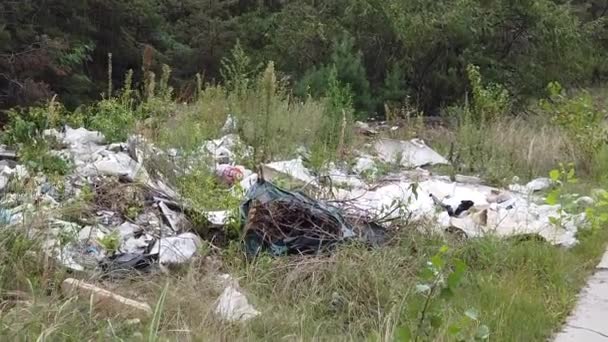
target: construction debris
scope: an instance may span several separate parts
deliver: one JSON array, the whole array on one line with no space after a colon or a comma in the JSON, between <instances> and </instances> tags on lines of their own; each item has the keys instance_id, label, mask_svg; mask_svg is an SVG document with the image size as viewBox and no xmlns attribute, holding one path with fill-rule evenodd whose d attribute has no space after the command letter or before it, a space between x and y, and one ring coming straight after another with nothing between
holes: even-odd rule
<instances>
[{"instance_id":1,"label":"construction debris","mask_svg":"<svg viewBox=\"0 0 608 342\"><path fill-rule=\"evenodd\" d=\"M230 213L238 208L217 208L196 211L170 186L162 172L150 166L150 161L165 160L171 174L186 174L196 167L205 167L237 195L245 194L239 209L246 251L250 257L265 249L275 255L318 253L346 240L357 239L377 246L386 239L387 222L397 219L432 219L441 230L460 231L464 236L536 234L557 245L571 246L576 243L575 233L585 220L584 214L572 215L560 211L560 207L541 204L537 193L555 185L547 178L538 178L524 185L514 184L508 190L485 186L479 177L458 175L451 177L435 175L423 166L446 164L447 160L418 139L404 141L381 138L363 148L350 166L328 163L314 173L305 166L309 152L301 148L298 158L264 164L259 175L235 163L238 158L252 155L252 148L243 144L236 132L203 143L197 156L187 157L178 149L163 151L139 136L130 137L125 143L106 144L104 136L99 132L67 127L62 130L47 130L44 134L56 140L59 149L51 152L70 161L75 168L60 187L41 175L32 175L14 160L0 160L0 190L6 190L13 177L36 188L32 198L24 198L23 194L6 194L0 203L0 222L4 224L23 224L35 213L48 215L48 228L32 231L32 235L44 236L44 250L68 268L78 271L101 270L105 275L154 270L153 266L183 264L195 257L209 229L219 230L233 221ZM72 220L58 215L63 207L83 197L89 197L87 209ZM358 123L358 129L375 136L374 130L382 127ZM574 203L583 208L593 204L594 198L582 197ZM378 177L382 163L392 163L391 173ZM235 132L236 122L233 116L226 122L226 132ZM310 195L304 195L302 191L286 191L270 182L305 191ZM560 226L552 223L556 216L560 216Z\"/></svg>"},{"instance_id":2,"label":"construction debris","mask_svg":"<svg viewBox=\"0 0 608 342\"><path fill-rule=\"evenodd\" d=\"M236 285L231 283L224 290L218 299L216 304L215 311L222 319L233 322L238 321L245 321L254 318L260 314L248 301L245 295L242 294L238 289Z\"/></svg>"},{"instance_id":3,"label":"construction debris","mask_svg":"<svg viewBox=\"0 0 608 342\"><path fill-rule=\"evenodd\" d=\"M540 191L545 190L551 187L552 183L551 179L547 178L538 178L529 182L524 186L517 184L513 184L509 186L509 189L516 192L527 194L529 194Z\"/></svg>"},{"instance_id":4,"label":"construction debris","mask_svg":"<svg viewBox=\"0 0 608 342\"><path fill-rule=\"evenodd\" d=\"M2 145L0 147L0 160L9 160L13 161L17 160L17 155L15 151L7 149L6 146Z\"/></svg>"},{"instance_id":5,"label":"construction debris","mask_svg":"<svg viewBox=\"0 0 608 342\"><path fill-rule=\"evenodd\" d=\"M184 263L194 256L201 244L201 239L197 235L187 232L189 233L184 233L177 236L162 238L156 241L152 248L152 254L158 254L158 260L163 265Z\"/></svg>"},{"instance_id":6,"label":"construction debris","mask_svg":"<svg viewBox=\"0 0 608 342\"><path fill-rule=\"evenodd\" d=\"M390 163L396 163L407 168L414 168L422 166L442 164L448 164L447 160L429 147L421 139L413 139L409 141L404 141L389 139L379 139L374 145L374 149L382 161Z\"/></svg>"},{"instance_id":7,"label":"construction debris","mask_svg":"<svg viewBox=\"0 0 608 342\"><path fill-rule=\"evenodd\" d=\"M77 296L83 299L90 301L96 310L113 314L129 315L133 315L142 317L146 317L152 314L152 309L148 304L123 297L114 293L83 281L71 278L67 278L62 282L61 289L64 295L68 297Z\"/></svg>"}]
</instances>

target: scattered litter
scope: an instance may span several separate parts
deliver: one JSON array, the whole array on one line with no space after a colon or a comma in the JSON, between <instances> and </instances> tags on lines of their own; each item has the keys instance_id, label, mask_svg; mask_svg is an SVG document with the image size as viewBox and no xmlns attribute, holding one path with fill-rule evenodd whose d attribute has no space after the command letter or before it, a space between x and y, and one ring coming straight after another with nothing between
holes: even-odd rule
<instances>
[{"instance_id":1,"label":"scattered litter","mask_svg":"<svg viewBox=\"0 0 608 342\"><path fill-rule=\"evenodd\" d=\"M245 170L244 166L235 166L227 164L221 164L216 166L216 174L222 181L228 185L232 185L238 181L240 181L244 178Z\"/></svg>"},{"instance_id":2,"label":"scattered litter","mask_svg":"<svg viewBox=\"0 0 608 342\"><path fill-rule=\"evenodd\" d=\"M174 174L187 173L198 162L212 160L207 167L239 196L241 188L246 192L240 208L246 253L251 256L265 250L275 255L317 253L345 240L354 239L378 246L387 240L386 222L397 219L417 220L432 219L440 230L457 231L470 238L494 233L500 236L536 235L553 244L567 246L576 244L575 232L584 223L585 215L563 214L560 226L553 225L550 218L559 216L560 207L542 204L536 193L550 188L553 184L549 178L538 178L524 185L514 184L507 190L485 186L479 177L458 175L453 178L435 175L422 167L449 162L419 139L405 141L373 138L356 157L351 173L344 165L329 164L317 175L304 165L310 154L305 148L299 148L295 159L271 162L262 166L260 176L237 163L237 158L251 156L252 148L243 144L235 132L238 125L233 115L229 115L224 126L227 136L203 142L198 156L190 157L176 149L163 151L139 136L132 136L125 143L106 144L103 134L82 128L44 131L45 135L55 137L59 147L50 153L69 159L75 168L62 185L55 184L45 177L29 174L24 166L17 163L10 152L0 145L0 191L6 191L11 180L25 181L36 186L31 199L12 193L4 194L0 208L0 224L23 224L30 215L40 212L49 213L49 229L37 231L45 237L43 250L67 268L78 271L101 270L106 276L151 270L169 265L186 263L194 258L203 240L191 231L195 225L188 219L193 210L158 170L149 167L160 156ZM224 292L220 301L224 318L232 320L258 315L233 283ZM86 196L92 197L91 209L78 224L57 219L64 204ZM221 210L199 212L205 215L211 228L227 226L231 213L237 208L216 208ZM391 127L357 122L356 127L361 133L372 136ZM590 197L580 197L574 203L580 207L589 206L606 194L597 189ZM377 177L382 162L397 163L406 168ZM290 189L311 190L320 196L313 198L296 191L283 190L270 181ZM377 178L374 184L364 181L366 175ZM117 233L118 242L107 240Z\"/></svg>"},{"instance_id":3,"label":"scattered litter","mask_svg":"<svg viewBox=\"0 0 608 342\"><path fill-rule=\"evenodd\" d=\"M158 261L162 264L180 264L189 261L196 253L201 244L201 238L192 233L184 233L177 236L168 237L159 239L154 245L151 250L151 253L158 254Z\"/></svg>"},{"instance_id":4,"label":"scattered litter","mask_svg":"<svg viewBox=\"0 0 608 342\"><path fill-rule=\"evenodd\" d=\"M524 186L517 184L513 184L509 186L509 189L513 191L528 194L540 191L545 190L551 187L552 183L551 179L542 177L544 178L538 178L533 180L529 182Z\"/></svg>"},{"instance_id":5,"label":"scattered litter","mask_svg":"<svg viewBox=\"0 0 608 342\"><path fill-rule=\"evenodd\" d=\"M62 291L65 296L77 296L88 300L97 310L106 311L111 314L122 314L127 315L131 314L139 316L146 317L152 314L152 309L148 304L123 297L114 293L83 281L71 278L67 278L62 283L61 287Z\"/></svg>"},{"instance_id":6,"label":"scattered litter","mask_svg":"<svg viewBox=\"0 0 608 342\"><path fill-rule=\"evenodd\" d=\"M224 134L235 133L237 129L238 120L231 114L228 114L225 122L221 129L221 133Z\"/></svg>"},{"instance_id":7,"label":"scattered litter","mask_svg":"<svg viewBox=\"0 0 608 342\"><path fill-rule=\"evenodd\" d=\"M244 157L251 155L252 149L243 145L238 135L234 134L228 134L218 139L206 141L201 148L201 152L210 154L218 164L229 164L234 161L235 153L240 152Z\"/></svg>"},{"instance_id":8,"label":"scattered litter","mask_svg":"<svg viewBox=\"0 0 608 342\"><path fill-rule=\"evenodd\" d=\"M486 197L488 203L496 203L500 204L508 201L512 199L513 197L509 192L497 190L491 190L491 194Z\"/></svg>"},{"instance_id":9,"label":"scattered litter","mask_svg":"<svg viewBox=\"0 0 608 342\"><path fill-rule=\"evenodd\" d=\"M74 145L83 144L93 144L100 145L105 142L105 138L102 133L94 131L90 131L84 128L80 128L74 129L68 126L65 127L65 132L63 136L63 142ZM58 134L53 134L56 136Z\"/></svg>"},{"instance_id":10,"label":"scattered litter","mask_svg":"<svg viewBox=\"0 0 608 342\"><path fill-rule=\"evenodd\" d=\"M584 214L566 216L560 227L551 223L550 217L559 217L558 206L538 204L542 199L534 197L527 193L521 194L514 192L501 194L501 190L487 186L454 182L437 177L432 177L426 180L417 182L416 194L411 189L412 181L405 179L389 183L373 190L355 189L341 196L341 200L351 199L350 205L377 215L384 213L386 209L396 202L404 203L409 214L413 220L428 219L436 221L439 228L446 230L458 229L469 237L477 237L486 234L496 234L500 236L527 235L539 235L552 244L569 247L576 244L575 232L584 222ZM461 217L450 216L448 210L443 209L438 213L435 209L438 201L442 207L458 208L464 201L470 201L474 203ZM390 217L399 216L395 211ZM434 200L431 194L435 196L438 200ZM483 219L487 215L487 220Z\"/></svg>"},{"instance_id":11,"label":"scattered litter","mask_svg":"<svg viewBox=\"0 0 608 342\"><path fill-rule=\"evenodd\" d=\"M11 223L12 219L12 215L11 211L4 208L0 208L0 225L8 225Z\"/></svg>"},{"instance_id":12,"label":"scattered litter","mask_svg":"<svg viewBox=\"0 0 608 342\"><path fill-rule=\"evenodd\" d=\"M376 130L371 128L369 124L364 122L358 121L356 121L355 124L356 130L357 128L358 133L370 136L378 135L376 134L380 133Z\"/></svg>"},{"instance_id":13,"label":"scattered litter","mask_svg":"<svg viewBox=\"0 0 608 342\"><path fill-rule=\"evenodd\" d=\"M459 217L469 209L474 206L474 202L469 200L462 200L454 210L451 205L445 204L436 197L431 193L430 196L433 199L434 203L444 209L450 217Z\"/></svg>"},{"instance_id":14,"label":"scattered litter","mask_svg":"<svg viewBox=\"0 0 608 342\"><path fill-rule=\"evenodd\" d=\"M210 222L212 226L219 227L225 226L228 221L229 213L229 211L225 210L222 211L209 211L206 213L208 221Z\"/></svg>"},{"instance_id":15,"label":"scattered litter","mask_svg":"<svg viewBox=\"0 0 608 342\"><path fill-rule=\"evenodd\" d=\"M595 201L592 197L587 196L583 196L578 198L574 201L575 205L582 207L589 207L593 205L594 205Z\"/></svg>"},{"instance_id":16,"label":"scattered litter","mask_svg":"<svg viewBox=\"0 0 608 342\"><path fill-rule=\"evenodd\" d=\"M13 169L18 165L16 161L12 160L0 160L0 172L6 168L11 169Z\"/></svg>"},{"instance_id":17,"label":"scattered litter","mask_svg":"<svg viewBox=\"0 0 608 342\"><path fill-rule=\"evenodd\" d=\"M165 202L161 201L158 205L162 213L169 224L169 225L174 232L186 231L190 228L190 224L186 217L182 212L178 212L171 209L168 206Z\"/></svg>"},{"instance_id":18,"label":"scattered litter","mask_svg":"<svg viewBox=\"0 0 608 342\"><path fill-rule=\"evenodd\" d=\"M379 139L374 145L375 150L378 155L383 161L391 163L397 163L408 168L413 168L421 166L444 164L448 164L447 160L429 147L421 139L413 139L408 141L404 141L389 139Z\"/></svg>"},{"instance_id":19,"label":"scattered litter","mask_svg":"<svg viewBox=\"0 0 608 342\"><path fill-rule=\"evenodd\" d=\"M0 175L0 192L4 191L9 182L9 178L3 175Z\"/></svg>"},{"instance_id":20,"label":"scattered litter","mask_svg":"<svg viewBox=\"0 0 608 342\"><path fill-rule=\"evenodd\" d=\"M302 158L293 159L293 160L274 162L263 165L263 174L265 179L273 181L281 177L285 177L295 183L293 185L302 187L307 185L314 184L316 185L316 179L304 165Z\"/></svg>"},{"instance_id":21,"label":"scattered litter","mask_svg":"<svg viewBox=\"0 0 608 342\"><path fill-rule=\"evenodd\" d=\"M230 284L224 289L217 302L215 312L223 319L229 321L245 321L255 317L260 314L248 301L245 295L244 295L238 290L234 284Z\"/></svg>"},{"instance_id":22,"label":"scattered litter","mask_svg":"<svg viewBox=\"0 0 608 342\"><path fill-rule=\"evenodd\" d=\"M4 146L0 146L0 160L17 160L17 155L15 151L11 150L7 150Z\"/></svg>"},{"instance_id":23,"label":"scattered litter","mask_svg":"<svg viewBox=\"0 0 608 342\"><path fill-rule=\"evenodd\" d=\"M358 174L361 174L365 172L375 173L377 171L377 167L375 162L374 161L371 157L359 157L354 167L353 166L353 171Z\"/></svg>"},{"instance_id":24,"label":"scattered litter","mask_svg":"<svg viewBox=\"0 0 608 342\"><path fill-rule=\"evenodd\" d=\"M350 175L346 172L334 167L328 171L328 176L331 181L330 186L340 188L362 188L368 185L358 176Z\"/></svg>"},{"instance_id":25,"label":"scattered litter","mask_svg":"<svg viewBox=\"0 0 608 342\"><path fill-rule=\"evenodd\" d=\"M157 255L153 254L133 253L127 253L116 254L102 260L99 265L105 276L113 277L113 278L130 275L134 271L146 271L158 260Z\"/></svg>"}]
</instances>

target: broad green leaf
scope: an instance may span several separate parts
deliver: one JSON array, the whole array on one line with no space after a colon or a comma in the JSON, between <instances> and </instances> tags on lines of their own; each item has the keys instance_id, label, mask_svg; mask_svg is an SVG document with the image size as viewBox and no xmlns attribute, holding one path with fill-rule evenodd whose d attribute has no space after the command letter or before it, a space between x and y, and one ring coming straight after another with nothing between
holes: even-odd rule
<instances>
[{"instance_id":1,"label":"broad green leaf","mask_svg":"<svg viewBox=\"0 0 608 342\"><path fill-rule=\"evenodd\" d=\"M560 171L556 169L552 170L551 170L549 175L550 175L551 180L556 181L558 181L560 177Z\"/></svg>"},{"instance_id":2,"label":"broad green leaf","mask_svg":"<svg viewBox=\"0 0 608 342\"><path fill-rule=\"evenodd\" d=\"M546 203L550 205L554 205L558 204L559 200L559 195L560 195L559 191L553 190L555 191L551 191L547 196L545 200Z\"/></svg>"},{"instance_id":3,"label":"broad green leaf","mask_svg":"<svg viewBox=\"0 0 608 342\"><path fill-rule=\"evenodd\" d=\"M465 272L466 268L466 265L463 260L457 259L454 262L454 270L448 277L447 284L448 282L448 287L452 288L456 288L460 283Z\"/></svg>"},{"instance_id":4,"label":"broad green leaf","mask_svg":"<svg viewBox=\"0 0 608 342\"><path fill-rule=\"evenodd\" d=\"M569 172L568 170L567 179L569 180L573 180L575 175L575 171L574 168L570 168Z\"/></svg>"},{"instance_id":5,"label":"broad green leaf","mask_svg":"<svg viewBox=\"0 0 608 342\"><path fill-rule=\"evenodd\" d=\"M399 327L395 330L395 341L402 342L407 342L411 341L411 331L409 327L404 325Z\"/></svg>"},{"instance_id":6,"label":"broad green leaf","mask_svg":"<svg viewBox=\"0 0 608 342\"><path fill-rule=\"evenodd\" d=\"M465 314L464 312L465 316L471 319L472 320L477 321L479 316L478 312L475 308L471 308L467 310L466 309Z\"/></svg>"},{"instance_id":7,"label":"broad green leaf","mask_svg":"<svg viewBox=\"0 0 608 342\"><path fill-rule=\"evenodd\" d=\"M449 248L447 245L443 245L440 249L439 251L440 253L444 253L448 252Z\"/></svg>"},{"instance_id":8,"label":"broad green leaf","mask_svg":"<svg viewBox=\"0 0 608 342\"><path fill-rule=\"evenodd\" d=\"M432 265L436 267L437 269L441 269L445 266L445 262L441 255L436 255L432 257L431 260Z\"/></svg>"}]
</instances>

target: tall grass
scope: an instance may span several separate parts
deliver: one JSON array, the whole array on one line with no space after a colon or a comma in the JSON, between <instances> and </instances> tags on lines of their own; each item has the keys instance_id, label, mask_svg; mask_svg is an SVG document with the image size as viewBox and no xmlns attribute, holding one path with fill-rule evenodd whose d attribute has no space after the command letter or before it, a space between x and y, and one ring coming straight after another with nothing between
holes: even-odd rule
<instances>
[{"instance_id":1,"label":"tall grass","mask_svg":"<svg viewBox=\"0 0 608 342\"><path fill-rule=\"evenodd\" d=\"M293 339L373 340L392 341L396 330L403 325L416 326L424 298L415 292L419 271L442 244L448 244L454 256L464 260L468 266L464 279L443 315L444 321L438 329L438 337L434 340L449 341L448 327L460 319L464 311L475 307L480 313L480 322L489 326L492 340L521 341L546 340L557 329L576 299L577 291L603 251L606 231L584 237L580 245L571 250L559 249L539 241L517 241L488 237L465 242L447 239L437 235L402 230L391 245L375 250L356 245L341 245L332 256L275 258L263 256L248 264L237 254L223 254L223 265L204 258L193 262L190 267L172 276L138 277L115 282L110 289L125 295L157 304L154 316L138 324L131 324L123 317L91 312L87 302L63 299L53 286L45 288L33 280L30 290L26 289L28 303L13 303L0 309L0 333L7 338L19 339L44 337L50 340L129 339L146 336L148 340L271 340ZM263 314L249 322L236 324L221 321L214 313L215 301L223 289L217 278L219 267L236 277L252 303ZM2 276L7 278L11 271L26 266L23 259L2 258ZM3 283L3 295L14 289L14 284Z\"/></svg>"},{"instance_id":2,"label":"tall grass","mask_svg":"<svg viewBox=\"0 0 608 342\"><path fill-rule=\"evenodd\" d=\"M309 98L302 101L291 98L274 74L274 70L270 65L251 86L238 92L231 92L222 86L208 85L203 88L194 103L180 105L170 117L155 132L150 132L162 146L182 148L186 151L196 151L204 140L218 138L223 134L219 132L229 115L236 120L239 136L255 150L255 159L268 160L289 155L299 146L311 146L318 137L318 133L322 125L322 117L325 110L325 102Z\"/></svg>"},{"instance_id":3,"label":"tall grass","mask_svg":"<svg viewBox=\"0 0 608 342\"><path fill-rule=\"evenodd\" d=\"M510 182L513 176L528 179L540 175L545 175L560 162L573 162L580 165L581 160L571 139L561 129L548 125L543 125L540 118L500 118L480 126L465 122L457 128L454 139L454 158L460 158L460 162L464 165L464 171L471 171L478 172L485 176L488 180L500 183L505 182Z\"/></svg>"}]
</instances>

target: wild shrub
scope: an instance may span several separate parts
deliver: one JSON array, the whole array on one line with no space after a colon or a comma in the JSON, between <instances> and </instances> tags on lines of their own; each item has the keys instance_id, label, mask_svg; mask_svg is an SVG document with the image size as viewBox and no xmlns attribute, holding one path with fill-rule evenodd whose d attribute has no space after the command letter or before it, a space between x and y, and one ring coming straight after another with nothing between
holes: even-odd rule
<instances>
[{"instance_id":1,"label":"wild shrub","mask_svg":"<svg viewBox=\"0 0 608 342\"><path fill-rule=\"evenodd\" d=\"M99 131L104 134L108 142L116 142L125 141L134 127L136 120L135 113L132 107L115 98L110 98L99 101L87 109L89 120L89 128Z\"/></svg>"},{"instance_id":2,"label":"wild shrub","mask_svg":"<svg viewBox=\"0 0 608 342\"><path fill-rule=\"evenodd\" d=\"M587 91L580 91L570 96L566 93L559 83L553 81L547 86L548 98L540 100L539 105L540 109L549 117L552 123L565 130L572 138L580 152L590 163L596 155L606 143L606 131L602 123L604 115L594 107L593 98Z\"/></svg>"},{"instance_id":3,"label":"wild shrub","mask_svg":"<svg viewBox=\"0 0 608 342\"><path fill-rule=\"evenodd\" d=\"M490 161L510 163L508 160L496 159L496 148L501 142L488 140L488 132L493 125L504 118L510 107L511 102L508 93L503 86L493 83L484 83L477 66L469 65L467 69L472 97L466 99L465 104L461 106L448 107L447 113L457 121L455 149L450 157L453 163L459 168L461 163L465 165L469 171L481 171L485 173L489 171ZM502 169L503 165L497 168Z\"/></svg>"}]
</instances>

